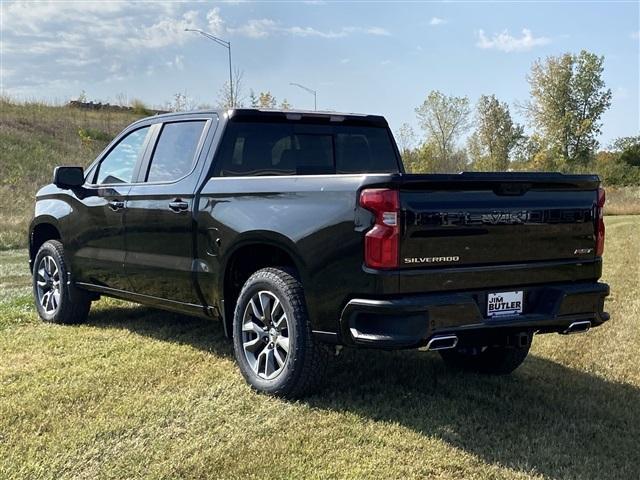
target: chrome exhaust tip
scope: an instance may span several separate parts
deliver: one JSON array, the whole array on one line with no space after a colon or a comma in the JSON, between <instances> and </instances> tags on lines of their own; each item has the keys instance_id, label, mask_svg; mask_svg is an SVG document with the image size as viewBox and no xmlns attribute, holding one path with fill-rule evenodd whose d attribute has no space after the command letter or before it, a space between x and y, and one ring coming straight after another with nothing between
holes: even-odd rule
<instances>
[{"instance_id":1,"label":"chrome exhaust tip","mask_svg":"<svg viewBox=\"0 0 640 480\"><path fill-rule=\"evenodd\" d=\"M588 331L591 327L591 321L580 321L571 323L561 334L567 334L584 333Z\"/></svg>"},{"instance_id":2,"label":"chrome exhaust tip","mask_svg":"<svg viewBox=\"0 0 640 480\"><path fill-rule=\"evenodd\" d=\"M456 347L458 343L458 337L455 335L444 335L440 336L436 336L430 339L424 349L430 351L435 351L440 350L451 349Z\"/></svg>"}]
</instances>

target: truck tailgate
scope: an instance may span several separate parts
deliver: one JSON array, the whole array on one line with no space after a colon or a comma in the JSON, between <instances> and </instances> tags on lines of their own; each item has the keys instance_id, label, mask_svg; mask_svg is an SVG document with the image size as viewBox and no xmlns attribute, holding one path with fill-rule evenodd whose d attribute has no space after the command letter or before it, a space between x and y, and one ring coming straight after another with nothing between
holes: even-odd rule
<instances>
[{"instance_id":1,"label":"truck tailgate","mask_svg":"<svg viewBox=\"0 0 640 480\"><path fill-rule=\"evenodd\" d=\"M593 260L595 256L595 231L598 178L594 176L531 173L465 173L456 175L401 175L399 181L401 220L400 269L484 266L560 260Z\"/></svg>"}]
</instances>

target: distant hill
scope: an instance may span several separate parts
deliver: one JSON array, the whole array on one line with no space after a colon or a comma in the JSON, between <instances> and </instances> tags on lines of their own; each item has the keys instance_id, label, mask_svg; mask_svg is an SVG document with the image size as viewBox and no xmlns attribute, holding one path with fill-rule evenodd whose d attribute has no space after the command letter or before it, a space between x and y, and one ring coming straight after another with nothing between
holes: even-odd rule
<instances>
[{"instance_id":1,"label":"distant hill","mask_svg":"<svg viewBox=\"0 0 640 480\"><path fill-rule=\"evenodd\" d=\"M50 182L54 167L60 165L79 165L86 167L123 128L144 115L125 110L76 108L67 106L51 106L35 103L18 104L6 99L0 99L0 249L25 246L27 242L26 234L28 223L31 218L35 193L42 186Z\"/></svg>"}]
</instances>

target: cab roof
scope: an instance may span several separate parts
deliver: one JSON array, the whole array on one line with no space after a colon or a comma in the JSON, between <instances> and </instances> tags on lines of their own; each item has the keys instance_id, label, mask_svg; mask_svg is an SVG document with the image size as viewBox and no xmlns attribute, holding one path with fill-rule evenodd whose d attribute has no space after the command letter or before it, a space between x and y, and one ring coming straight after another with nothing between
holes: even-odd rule
<instances>
[{"instance_id":1,"label":"cab roof","mask_svg":"<svg viewBox=\"0 0 640 480\"><path fill-rule=\"evenodd\" d=\"M255 121L268 120L274 122L281 122L300 121L304 123L310 122L315 123L317 122L331 124L335 123L338 124L343 123L376 126L381 127L388 127L388 123L384 117L379 115L373 115L327 111L292 110L272 109L258 109L239 108L235 109L198 110L183 112L175 112L153 116L154 119L161 118L172 118L197 114L216 114L222 118L232 121Z\"/></svg>"}]
</instances>

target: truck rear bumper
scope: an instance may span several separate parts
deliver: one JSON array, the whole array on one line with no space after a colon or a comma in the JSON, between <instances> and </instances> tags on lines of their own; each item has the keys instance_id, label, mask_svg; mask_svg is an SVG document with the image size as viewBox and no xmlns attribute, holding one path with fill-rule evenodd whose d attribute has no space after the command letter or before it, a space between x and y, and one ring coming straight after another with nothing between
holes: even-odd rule
<instances>
[{"instance_id":1,"label":"truck rear bumper","mask_svg":"<svg viewBox=\"0 0 640 480\"><path fill-rule=\"evenodd\" d=\"M382 348L414 348L426 345L432 337L449 334L456 335L462 343L473 343L499 335L528 331L542 333L556 332L563 333L574 322L589 321L591 326L599 326L610 318L603 310L605 297L609 294L609 285L602 283L583 283L557 284L544 286L510 287L499 289L469 291L454 293L434 293L384 299L351 299L343 310L340 321L340 335L343 344ZM486 317L487 293L522 289L524 298L523 314L497 317Z\"/></svg>"}]
</instances>

